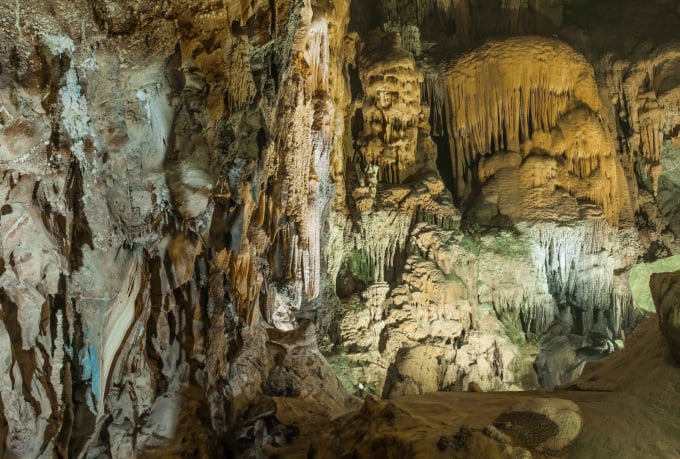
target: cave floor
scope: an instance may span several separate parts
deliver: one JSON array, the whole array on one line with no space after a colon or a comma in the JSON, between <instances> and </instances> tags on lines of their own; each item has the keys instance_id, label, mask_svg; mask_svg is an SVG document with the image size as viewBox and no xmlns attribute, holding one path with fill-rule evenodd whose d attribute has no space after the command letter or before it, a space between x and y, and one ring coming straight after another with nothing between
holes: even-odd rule
<instances>
[{"instance_id":1,"label":"cave floor","mask_svg":"<svg viewBox=\"0 0 680 459\"><path fill-rule=\"evenodd\" d=\"M522 400L538 397L553 397L571 400L579 406L584 423L581 433L565 457L581 459L622 458L680 458L680 365L674 361L659 331L656 316L652 316L628 338L625 349L599 362L589 364L580 378L573 383L554 391L480 393L466 392L442 392L400 397L389 400L367 400L362 407L333 420L324 422L321 416L310 416L303 406L292 399L277 399L279 422L300 427L300 438L286 447L271 450L270 455L278 457L306 457L311 448L316 451L315 457L368 457L362 444L396 443L402 452L398 457L450 457L451 451L440 451L436 445L442 436L452 437L463 425L478 430L491 424L502 413Z\"/></svg>"}]
</instances>

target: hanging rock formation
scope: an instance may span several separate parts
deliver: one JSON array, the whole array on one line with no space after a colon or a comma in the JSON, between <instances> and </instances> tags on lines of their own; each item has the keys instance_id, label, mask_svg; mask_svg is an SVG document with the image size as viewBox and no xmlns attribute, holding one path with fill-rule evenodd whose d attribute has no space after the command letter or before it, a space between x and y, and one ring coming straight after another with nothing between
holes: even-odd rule
<instances>
[{"instance_id":1,"label":"hanging rock formation","mask_svg":"<svg viewBox=\"0 0 680 459\"><path fill-rule=\"evenodd\" d=\"M592 68L585 58L560 41L533 37L520 37L486 44L457 60L442 75L454 173L458 196L464 198L468 196L474 183L484 188L489 178L494 178L493 190L486 193L502 195L507 201L498 203L500 211L515 219L525 217L522 211L534 212L542 210L550 216L550 212L559 209L561 219L568 218L570 212L566 211L570 194L573 200L587 199L599 205L611 224L632 219L632 210L623 169L615 158L614 134L608 130L602 119L602 109ZM529 207L521 199L530 196L534 203ZM525 216L534 220L542 216L530 215Z\"/></svg>"},{"instance_id":2,"label":"hanging rock formation","mask_svg":"<svg viewBox=\"0 0 680 459\"><path fill-rule=\"evenodd\" d=\"M171 3L164 7L123 2L77 2L76 6L56 1L44 5L4 4L0 9L3 39L0 158L2 207L1 290L7 383L2 386L3 422L2 455L29 457L55 454L124 457L153 454L156 447L169 454L214 455L233 449L241 435L250 438L262 421L251 409L263 397L282 393L318 399L320 386L304 382L300 361L330 382L326 408L340 413L349 399L316 347L316 331L311 323L303 334L292 313L320 294L323 215L333 195L329 170L334 142L342 145L342 137L333 137L334 126L342 126L342 112L337 120L335 106L346 104L340 69L347 10L288 3ZM202 439L185 444L182 434ZM197 423L191 410L205 413Z\"/></svg>"}]
</instances>

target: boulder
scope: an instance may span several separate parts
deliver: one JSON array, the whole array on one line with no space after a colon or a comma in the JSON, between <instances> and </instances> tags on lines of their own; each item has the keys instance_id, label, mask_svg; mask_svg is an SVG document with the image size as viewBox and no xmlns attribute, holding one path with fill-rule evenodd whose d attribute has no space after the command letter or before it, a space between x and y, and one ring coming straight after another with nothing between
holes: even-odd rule
<instances>
[{"instance_id":1,"label":"boulder","mask_svg":"<svg viewBox=\"0 0 680 459\"><path fill-rule=\"evenodd\" d=\"M563 453L574 442L581 432L582 422L578 406L572 401L555 398L537 398L521 402L499 416L494 423L495 428L507 437L511 438L513 443L536 452L555 455Z\"/></svg>"},{"instance_id":2,"label":"boulder","mask_svg":"<svg viewBox=\"0 0 680 459\"><path fill-rule=\"evenodd\" d=\"M671 349L672 354L676 360L680 362L680 271L669 273L659 273L653 274L650 278L650 288L659 320L659 326Z\"/></svg>"}]
</instances>

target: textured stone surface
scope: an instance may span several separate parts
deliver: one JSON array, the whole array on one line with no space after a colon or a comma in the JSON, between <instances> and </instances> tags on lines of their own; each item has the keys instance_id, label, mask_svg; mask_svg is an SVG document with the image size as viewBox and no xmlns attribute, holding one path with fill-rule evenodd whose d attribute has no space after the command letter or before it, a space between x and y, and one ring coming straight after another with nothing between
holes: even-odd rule
<instances>
[{"instance_id":1,"label":"textured stone surface","mask_svg":"<svg viewBox=\"0 0 680 459\"><path fill-rule=\"evenodd\" d=\"M659 322L659 326L669 345L675 359L680 362L680 270L672 273L660 273L652 274L650 278L650 287Z\"/></svg>"},{"instance_id":2,"label":"textured stone surface","mask_svg":"<svg viewBox=\"0 0 680 459\"><path fill-rule=\"evenodd\" d=\"M293 458L314 450L319 457L341 457L355 454L361 457L383 457L390 454L399 457L465 458L472 457L498 458L603 457L611 455L641 459L649 457L672 457L680 444L680 426L678 422L680 402L680 387L677 383L680 367L672 358L659 329L656 317L651 317L637 328L630 337L624 350L598 362L589 364L580 378L569 386L553 392L515 392L469 393L443 392L381 400L368 397L361 407L331 422L321 422L317 416L305 422L306 411L299 405L284 405L275 415L283 427L296 424L300 430L298 439L289 445L271 449L270 453Z\"/></svg>"},{"instance_id":3,"label":"textured stone surface","mask_svg":"<svg viewBox=\"0 0 680 459\"><path fill-rule=\"evenodd\" d=\"M559 454L565 451L576 439L580 433L582 426L582 421L579 410L578 405L571 401L553 398L535 399L519 403L506 412L501 414L495 421L495 426L512 438L522 446L535 451L544 453Z\"/></svg>"},{"instance_id":4,"label":"textured stone surface","mask_svg":"<svg viewBox=\"0 0 680 459\"><path fill-rule=\"evenodd\" d=\"M292 313L320 293L322 216L332 196L329 171L336 126L342 126L342 111L333 107L347 103L341 72L346 11L340 5L330 14L318 5L260 2L129 2L125 1L17 3L0 5L2 44L0 155L2 314L8 376L2 395L6 424L2 453L27 457L52 454L127 457L158 454L215 456L237 448L242 434L249 449L258 439L247 433L261 425L255 407L274 394L318 398L328 413L340 413L349 399L318 350L314 325L301 329ZM204 440L186 444L183 434ZM293 334L285 340L270 329Z\"/></svg>"}]
</instances>

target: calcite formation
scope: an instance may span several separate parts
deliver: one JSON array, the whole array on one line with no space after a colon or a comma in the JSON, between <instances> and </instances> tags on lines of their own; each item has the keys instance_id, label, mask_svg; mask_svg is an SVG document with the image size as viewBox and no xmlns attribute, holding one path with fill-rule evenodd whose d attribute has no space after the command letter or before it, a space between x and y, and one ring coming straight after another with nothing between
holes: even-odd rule
<instances>
[{"instance_id":1,"label":"calcite formation","mask_svg":"<svg viewBox=\"0 0 680 459\"><path fill-rule=\"evenodd\" d=\"M655 317L651 317L638 327L626 342L626 348L604 360L589 365L582 376L568 386L553 392L510 393L506 392L481 393L441 392L379 400L369 396L360 407L330 422L314 414L308 419L300 416L302 411L294 399L277 399L278 409L275 416L281 421L283 433L294 425L300 430L299 438L290 444L270 449L270 453L290 457L314 451L320 457L385 457L402 454L411 457L450 457L537 458L607 456L612 454L631 458L672 457L680 442L678 421L680 401L676 382L680 369L671 357Z\"/></svg>"},{"instance_id":2,"label":"calcite formation","mask_svg":"<svg viewBox=\"0 0 680 459\"><path fill-rule=\"evenodd\" d=\"M464 198L472 192L472 183L480 183L489 199L504 200L497 203L501 212L514 218L539 219L543 217L524 213L559 210L562 219L568 215L568 196L592 201L601 207L609 222L615 224L633 219L624 170L615 157L615 138L602 119L603 110L591 66L582 56L559 40L520 37L497 42L491 42L457 59L451 67L443 72L444 105L449 124L452 160L457 193ZM532 205L526 205L522 198L532 199ZM486 185L491 177L494 183Z\"/></svg>"},{"instance_id":3,"label":"calcite formation","mask_svg":"<svg viewBox=\"0 0 680 459\"><path fill-rule=\"evenodd\" d=\"M401 183L416 172L423 164L426 158L419 157L424 153L417 150L419 128L425 118L420 101L420 86L423 80L422 74L415 69L415 63L411 54L398 44L399 36L391 34L383 35L374 34L363 51L358 63L364 98L359 117L363 119L364 126L357 141L359 145L360 163L365 164L366 182L376 181L390 183ZM370 177L376 173L378 177Z\"/></svg>"},{"instance_id":4,"label":"calcite formation","mask_svg":"<svg viewBox=\"0 0 680 459\"><path fill-rule=\"evenodd\" d=\"M436 392L551 388L575 379L586 363L620 348L643 316L631 294L629 270L636 263L674 254L678 251L680 176L680 53L672 38L680 23L674 3L660 0L641 13L634 2L391 0L368 2L340 0L167 0L4 1L0 13L0 457L257 457L296 444L296 420L308 416L320 425L358 405L358 396L392 397ZM359 415L412 421L396 404L368 399ZM507 450L553 452L563 447L504 443L471 429L479 444ZM640 30L625 40L612 40L610 30ZM609 8L619 10L624 26L613 24ZM346 450L364 451L371 435Z\"/></svg>"}]
</instances>

